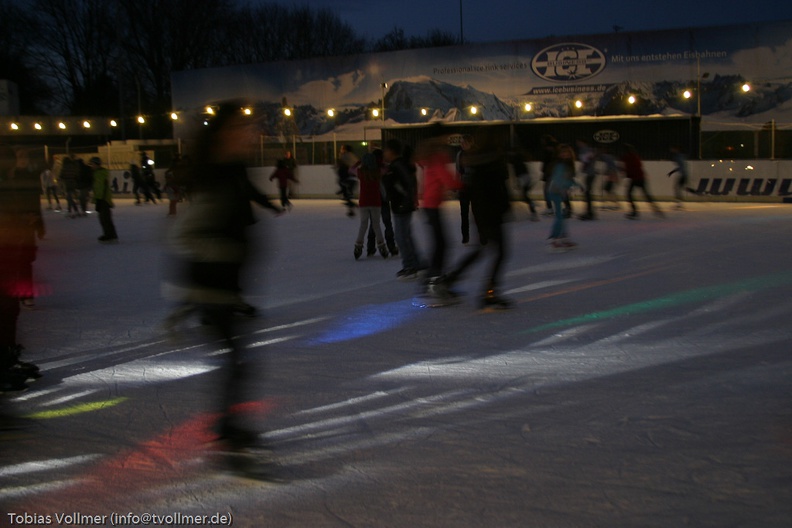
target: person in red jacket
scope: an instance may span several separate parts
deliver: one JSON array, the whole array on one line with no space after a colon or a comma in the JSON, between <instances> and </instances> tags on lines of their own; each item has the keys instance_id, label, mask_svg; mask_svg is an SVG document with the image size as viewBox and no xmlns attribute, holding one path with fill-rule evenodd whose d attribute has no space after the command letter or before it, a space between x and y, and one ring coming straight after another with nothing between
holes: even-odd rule
<instances>
[{"instance_id":1,"label":"person in red jacket","mask_svg":"<svg viewBox=\"0 0 792 528\"><path fill-rule=\"evenodd\" d=\"M363 156L358 172L360 189L358 203L360 214L360 224L354 250L354 256L356 260L362 255L364 239L370 224L374 232L378 249L383 258L387 258L389 253L383 237L380 222L382 200L380 187L381 179L381 172L379 163L373 153L368 153Z\"/></svg>"},{"instance_id":2,"label":"person in red jacket","mask_svg":"<svg viewBox=\"0 0 792 528\"><path fill-rule=\"evenodd\" d=\"M422 208L428 224L433 244L432 254L424 285L423 295L430 300L429 305L444 305L456 300L456 296L446 287L442 277L445 263L446 241L441 213L441 206L448 192L462 188L462 183L449 168L453 161L449 153L447 140L445 136L425 140L419 147L416 155L418 165L423 168L423 179Z\"/></svg>"},{"instance_id":3,"label":"person in red jacket","mask_svg":"<svg viewBox=\"0 0 792 528\"><path fill-rule=\"evenodd\" d=\"M633 196L633 192L636 187L641 189L647 201L658 216L663 217L663 213L654 201L648 189L645 174L643 168L641 159L635 147L627 143L624 147L624 153L621 159L622 165L626 178L630 179L630 184L628 188L627 198L633 211L625 215L629 219L638 219L638 211Z\"/></svg>"}]
</instances>

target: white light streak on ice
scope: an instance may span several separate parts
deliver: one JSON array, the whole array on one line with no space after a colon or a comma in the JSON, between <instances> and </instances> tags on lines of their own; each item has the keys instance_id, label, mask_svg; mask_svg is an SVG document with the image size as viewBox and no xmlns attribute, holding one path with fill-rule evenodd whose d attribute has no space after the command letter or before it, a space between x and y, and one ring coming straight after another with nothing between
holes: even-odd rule
<instances>
[{"instance_id":1,"label":"white light streak on ice","mask_svg":"<svg viewBox=\"0 0 792 528\"><path fill-rule=\"evenodd\" d=\"M34 391L17 397L13 398L13 401L26 401L37 398L63 390L61 387L53 387L55 388L46 389L38 391Z\"/></svg>"},{"instance_id":2,"label":"white light streak on ice","mask_svg":"<svg viewBox=\"0 0 792 528\"><path fill-rule=\"evenodd\" d=\"M344 401L318 407L297 412L296 415L320 413L334 410L348 406L362 403L378 399L403 392L407 389L405 388L400 388L399 390L393 391L380 391L363 396L351 398Z\"/></svg>"},{"instance_id":3,"label":"white light streak on ice","mask_svg":"<svg viewBox=\"0 0 792 528\"><path fill-rule=\"evenodd\" d=\"M568 284L566 283L574 282L574 279L569 279L565 280L554 280L544 281L536 283L532 283L522 287L511 289L503 293L506 295L510 295L547 288L559 285Z\"/></svg>"},{"instance_id":4,"label":"white light streak on ice","mask_svg":"<svg viewBox=\"0 0 792 528\"><path fill-rule=\"evenodd\" d=\"M220 367L199 361L191 362L178 362L144 359L109 367L64 378L63 382L69 385L84 385L88 386L107 383L118 384L135 385L176 380L204 374L215 370Z\"/></svg>"},{"instance_id":5,"label":"white light streak on ice","mask_svg":"<svg viewBox=\"0 0 792 528\"><path fill-rule=\"evenodd\" d=\"M84 391L59 398L42 404L42 406L51 406L60 404L77 399L98 392L98 389L90 389Z\"/></svg>"},{"instance_id":6,"label":"white light streak on ice","mask_svg":"<svg viewBox=\"0 0 792 528\"><path fill-rule=\"evenodd\" d=\"M5 499L22 497L40 493L50 492L62 489L79 484L84 481L81 479L72 479L70 480L66 480L27 486L0 489L0 497Z\"/></svg>"},{"instance_id":7,"label":"white light streak on ice","mask_svg":"<svg viewBox=\"0 0 792 528\"><path fill-rule=\"evenodd\" d=\"M5 477L24 474L46 471L67 467L92 461L100 457L102 455L95 454L65 458L35 461L27 462L0 468L0 477Z\"/></svg>"},{"instance_id":8,"label":"white light streak on ice","mask_svg":"<svg viewBox=\"0 0 792 528\"><path fill-rule=\"evenodd\" d=\"M456 390L431 396L418 398L402 403L374 410L357 413L349 416L327 419L268 432L267 437L276 438L287 436L293 434L304 434L310 431L318 429L339 427L348 423L380 417L386 415L410 410L414 408L426 405L432 405L440 402L469 394L472 390Z\"/></svg>"},{"instance_id":9,"label":"white light streak on ice","mask_svg":"<svg viewBox=\"0 0 792 528\"><path fill-rule=\"evenodd\" d=\"M253 335L272 332L304 326L321 322L330 318L326 316L324 317L320 317L308 319L288 324L280 325L259 330L252 333Z\"/></svg>"}]
</instances>

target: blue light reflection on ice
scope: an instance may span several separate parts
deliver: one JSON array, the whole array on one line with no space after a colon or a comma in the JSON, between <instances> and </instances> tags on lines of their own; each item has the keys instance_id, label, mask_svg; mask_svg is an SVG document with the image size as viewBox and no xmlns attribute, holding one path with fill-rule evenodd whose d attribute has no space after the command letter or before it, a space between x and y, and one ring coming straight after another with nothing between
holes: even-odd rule
<instances>
[{"instance_id":1,"label":"blue light reflection on ice","mask_svg":"<svg viewBox=\"0 0 792 528\"><path fill-rule=\"evenodd\" d=\"M417 317L420 312L413 307L411 301L398 301L391 303L376 305L365 305L347 314L337 322L335 326L312 341L313 344L328 344L354 340L394 329Z\"/></svg>"}]
</instances>

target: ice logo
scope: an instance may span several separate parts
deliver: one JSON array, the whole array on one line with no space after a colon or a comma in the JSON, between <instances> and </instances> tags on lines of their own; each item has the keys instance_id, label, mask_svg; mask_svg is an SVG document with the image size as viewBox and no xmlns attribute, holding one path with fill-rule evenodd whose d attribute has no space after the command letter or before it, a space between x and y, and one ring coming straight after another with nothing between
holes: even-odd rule
<instances>
[{"instance_id":1,"label":"ice logo","mask_svg":"<svg viewBox=\"0 0 792 528\"><path fill-rule=\"evenodd\" d=\"M562 43L544 49L534 56L531 66L535 74L541 78L553 82L567 82L583 80L598 75L606 66L606 59L604 54L598 49L588 45L579 43Z\"/></svg>"},{"instance_id":2,"label":"ice logo","mask_svg":"<svg viewBox=\"0 0 792 528\"><path fill-rule=\"evenodd\" d=\"M605 129L598 131L593 134L593 138L595 142L603 144L616 143L620 138L618 131Z\"/></svg>"}]
</instances>

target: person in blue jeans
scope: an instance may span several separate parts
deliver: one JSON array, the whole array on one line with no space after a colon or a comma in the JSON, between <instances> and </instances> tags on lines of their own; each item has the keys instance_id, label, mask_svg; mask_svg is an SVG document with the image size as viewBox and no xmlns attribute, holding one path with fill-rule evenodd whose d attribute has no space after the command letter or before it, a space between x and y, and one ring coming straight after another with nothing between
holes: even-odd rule
<instances>
[{"instance_id":1,"label":"person in blue jeans","mask_svg":"<svg viewBox=\"0 0 792 528\"><path fill-rule=\"evenodd\" d=\"M548 197L553 204L555 217L550 236L550 250L561 251L575 248L576 244L568 239L566 228L566 216L561 205L569 199L569 190L574 187L583 188L574 180L576 172L574 149L568 144L560 144L557 151L557 160L554 165L551 179L548 188Z\"/></svg>"},{"instance_id":2,"label":"person in blue jeans","mask_svg":"<svg viewBox=\"0 0 792 528\"><path fill-rule=\"evenodd\" d=\"M382 180L387 199L391 206L396 243L399 248L403 267L397 274L397 278L404 279L415 279L419 270L423 268L421 259L416 248L412 231L412 214L416 210L417 200L417 179L415 173L402 155L403 149L401 142L395 139L390 139L385 144L383 155L387 167Z\"/></svg>"}]
</instances>

